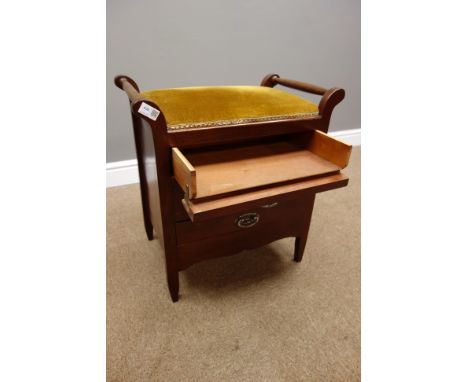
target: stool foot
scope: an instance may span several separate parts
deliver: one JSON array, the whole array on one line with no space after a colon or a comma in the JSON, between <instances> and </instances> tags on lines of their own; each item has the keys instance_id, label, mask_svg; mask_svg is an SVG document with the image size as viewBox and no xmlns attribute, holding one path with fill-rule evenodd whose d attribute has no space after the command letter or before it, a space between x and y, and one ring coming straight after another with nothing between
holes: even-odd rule
<instances>
[{"instance_id":1,"label":"stool foot","mask_svg":"<svg viewBox=\"0 0 468 382\"><path fill-rule=\"evenodd\" d=\"M154 239L154 234L153 227L151 223L145 223L145 229L148 240L150 241Z\"/></svg>"},{"instance_id":2,"label":"stool foot","mask_svg":"<svg viewBox=\"0 0 468 382\"><path fill-rule=\"evenodd\" d=\"M173 302L177 302L179 298L179 279L178 272L172 272L167 274L167 278L170 295Z\"/></svg>"},{"instance_id":3,"label":"stool foot","mask_svg":"<svg viewBox=\"0 0 468 382\"><path fill-rule=\"evenodd\" d=\"M295 241L294 260L294 261L299 262L301 262L305 248L306 243L307 239L307 236L302 236L300 237L296 237Z\"/></svg>"}]
</instances>

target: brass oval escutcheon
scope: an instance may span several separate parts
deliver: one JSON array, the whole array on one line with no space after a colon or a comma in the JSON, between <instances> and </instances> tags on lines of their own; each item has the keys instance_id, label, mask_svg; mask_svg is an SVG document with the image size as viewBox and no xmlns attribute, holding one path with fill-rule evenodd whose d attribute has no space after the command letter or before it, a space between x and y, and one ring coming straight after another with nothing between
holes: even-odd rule
<instances>
[{"instance_id":1,"label":"brass oval escutcheon","mask_svg":"<svg viewBox=\"0 0 468 382\"><path fill-rule=\"evenodd\" d=\"M241 215L237 218L236 223L237 221L237 226L241 228L249 228L253 226L258 223L260 217L258 213L248 213Z\"/></svg>"}]
</instances>

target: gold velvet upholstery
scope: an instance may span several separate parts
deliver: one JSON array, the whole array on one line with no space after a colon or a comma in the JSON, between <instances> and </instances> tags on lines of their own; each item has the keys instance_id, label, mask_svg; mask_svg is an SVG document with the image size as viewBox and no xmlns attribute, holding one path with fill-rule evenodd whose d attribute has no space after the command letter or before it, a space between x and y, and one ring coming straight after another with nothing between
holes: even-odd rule
<instances>
[{"instance_id":1,"label":"gold velvet upholstery","mask_svg":"<svg viewBox=\"0 0 468 382\"><path fill-rule=\"evenodd\" d=\"M318 107L313 103L296 95L273 88L257 86L215 86L211 87L195 87L153 90L142 92L143 97L153 101L164 113L169 130L202 127L207 127L230 124L237 124L285 119L297 119L310 117L318 114Z\"/></svg>"}]
</instances>

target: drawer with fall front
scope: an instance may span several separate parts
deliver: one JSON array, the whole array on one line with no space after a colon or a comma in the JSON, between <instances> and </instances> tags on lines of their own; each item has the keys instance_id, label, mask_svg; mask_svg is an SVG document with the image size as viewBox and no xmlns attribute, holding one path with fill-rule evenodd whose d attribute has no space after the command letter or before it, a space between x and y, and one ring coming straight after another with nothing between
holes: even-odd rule
<instances>
[{"instance_id":1,"label":"drawer with fall front","mask_svg":"<svg viewBox=\"0 0 468 382\"><path fill-rule=\"evenodd\" d=\"M239 211L233 212L228 212L224 215L219 216L204 220L192 222L191 220L176 223L177 239L178 244L183 244L194 241L202 240L214 236L224 235L235 232L254 231L264 230L267 227L273 228L285 223L291 227L301 222L308 216L307 206L313 202L313 195L309 192L304 194L299 198L272 198L265 201L260 200L249 205L240 206Z\"/></svg>"},{"instance_id":2,"label":"drawer with fall front","mask_svg":"<svg viewBox=\"0 0 468 382\"><path fill-rule=\"evenodd\" d=\"M243 211L246 202L259 207L265 198L273 200L270 204L276 202L275 198L287 194L287 198L291 199L290 193L316 188L316 192L323 190L342 187L345 176L339 171L348 165L351 150L351 146L319 131L312 131L304 135L297 135L278 137L274 140L182 150L173 146L172 153L174 178L184 193L184 197L181 202L192 221L203 220L213 216L221 216Z\"/></svg>"}]
</instances>

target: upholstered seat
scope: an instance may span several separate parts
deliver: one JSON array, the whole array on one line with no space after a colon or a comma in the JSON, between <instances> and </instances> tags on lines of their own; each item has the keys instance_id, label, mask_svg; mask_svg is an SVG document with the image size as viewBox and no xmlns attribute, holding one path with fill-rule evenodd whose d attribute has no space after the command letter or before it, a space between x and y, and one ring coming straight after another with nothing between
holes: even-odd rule
<instances>
[{"instance_id":1,"label":"upholstered seat","mask_svg":"<svg viewBox=\"0 0 468 382\"><path fill-rule=\"evenodd\" d=\"M142 96L154 102L164 114L169 130L237 124L288 119L298 119L311 117L318 114L318 108L316 104L293 94L269 87L257 86L214 86L210 87L196 87L150 90L141 93Z\"/></svg>"}]
</instances>

